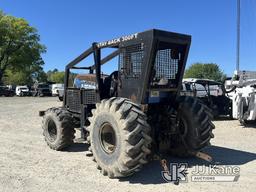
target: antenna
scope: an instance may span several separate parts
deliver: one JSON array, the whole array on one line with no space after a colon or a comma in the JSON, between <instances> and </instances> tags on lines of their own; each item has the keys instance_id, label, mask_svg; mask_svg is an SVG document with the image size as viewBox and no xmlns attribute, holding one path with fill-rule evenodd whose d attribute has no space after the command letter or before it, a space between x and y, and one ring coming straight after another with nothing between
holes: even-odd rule
<instances>
[{"instance_id":1,"label":"antenna","mask_svg":"<svg viewBox=\"0 0 256 192\"><path fill-rule=\"evenodd\" d=\"M236 57L237 57L236 60L236 71L239 72L240 58L240 0L237 0L237 48L236 52L237 50Z\"/></svg>"}]
</instances>

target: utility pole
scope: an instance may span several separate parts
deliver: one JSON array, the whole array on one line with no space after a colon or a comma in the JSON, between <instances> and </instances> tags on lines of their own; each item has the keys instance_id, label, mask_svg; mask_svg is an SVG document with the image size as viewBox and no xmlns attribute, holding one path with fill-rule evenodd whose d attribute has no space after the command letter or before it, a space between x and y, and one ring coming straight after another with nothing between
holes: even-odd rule
<instances>
[{"instance_id":1,"label":"utility pole","mask_svg":"<svg viewBox=\"0 0 256 192\"><path fill-rule=\"evenodd\" d=\"M240 0L237 0L237 49L236 52L237 50L236 58L237 56L236 61L236 71L239 72L240 58Z\"/></svg>"}]
</instances>

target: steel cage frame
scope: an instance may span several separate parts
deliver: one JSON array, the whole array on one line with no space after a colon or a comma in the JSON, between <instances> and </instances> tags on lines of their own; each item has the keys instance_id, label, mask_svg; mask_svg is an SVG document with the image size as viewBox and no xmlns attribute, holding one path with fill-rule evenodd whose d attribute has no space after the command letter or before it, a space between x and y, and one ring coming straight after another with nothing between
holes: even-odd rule
<instances>
[{"instance_id":1,"label":"steel cage frame","mask_svg":"<svg viewBox=\"0 0 256 192\"><path fill-rule=\"evenodd\" d=\"M80 55L68 64L65 68L64 90L64 94L63 105L66 106L66 93L68 86L68 82L70 73L70 69L84 69L89 70L90 74L94 73L94 69L96 72L96 83L97 87L96 91L100 96L101 86L100 82L101 74L101 66L114 58L119 55L121 47L125 47L137 43L142 43L146 46L145 57L143 64L145 66L143 82L141 92L138 96L136 103L142 103L145 99L145 93L148 88L148 83L150 79L150 72L156 56L156 51L158 47L159 42L166 42L180 46L182 46L184 50L184 54L182 60L181 67L179 73L178 85L177 90L179 90L182 83L182 79L189 50L191 42L191 36L187 35L170 32L154 29L122 37L104 42L98 43L94 42L91 47L86 50ZM93 53L94 60L94 64L88 67L76 67L76 65L86 58ZM101 58L101 49L105 48L117 48L117 49L102 59Z\"/></svg>"}]
</instances>

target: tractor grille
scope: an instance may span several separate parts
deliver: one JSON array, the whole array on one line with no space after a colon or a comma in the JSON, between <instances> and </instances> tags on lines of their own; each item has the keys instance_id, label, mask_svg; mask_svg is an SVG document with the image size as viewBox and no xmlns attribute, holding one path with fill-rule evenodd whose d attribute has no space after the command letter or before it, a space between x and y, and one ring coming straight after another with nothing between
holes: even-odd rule
<instances>
[{"instance_id":1,"label":"tractor grille","mask_svg":"<svg viewBox=\"0 0 256 192\"><path fill-rule=\"evenodd\" d=\"M142 70L142 66L144 53L143 48L143 44L137 44L135 45L130 46L123 48L121 48L121 51L119 57L119 63L120 69L119 69L125 76L125 78L132 78L137 79L141 76Z\"/></svg>"},{"instance_id":2,"label":"tractor grille","mask_svg":"<svg viewBox=\"0 0 256 192\"><path fill-rule=\"evenodd\" d=\"M67 92L67 106L70 111L80 113L81 103L80 90L76 90L68 89Z\"/></svg>"},{"instance_id":3,"label":"tractor grille","mask_svg":"<svg viewBox=\"0 0 256 192\"><path fill-rule=\"evenodd\" d=\"M83 104L95 104L97 101L96 90L94 89L91 90L87 89L88 90L83 90L83 97L82 95L83 100Z\"/></svg>"},{"instance_id":4,"label":"tractor grille","mask_svg":"<svg viewBox=\"0 0 256 192\"><path fill-rule=\"evenodd\" d=\"M156 55L155 64L155 69L156 71L155 78L159 79L164 78L169 80L171 79L175 79L178 71L178 65L179 59L171 59L171 49L165 49L163 50L158 50Z\"/></svg>"}]
</instances>

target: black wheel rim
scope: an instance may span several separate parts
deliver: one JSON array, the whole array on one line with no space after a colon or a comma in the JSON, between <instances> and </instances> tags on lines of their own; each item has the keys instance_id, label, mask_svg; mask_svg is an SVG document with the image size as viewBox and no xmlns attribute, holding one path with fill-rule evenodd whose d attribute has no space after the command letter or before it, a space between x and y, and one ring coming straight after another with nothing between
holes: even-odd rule
<instances>
[{"instance_id":1,"label":"black wheel rim","mask_svg":"<svg viewBox=\"0 0 256 192\"><path fill-rule=\"evenodd\" d=\"M116 148L116 135L115 131L110 123L105 123L101 126L99 134L100 139L100 143L103 150L108 154L110 154L114 152Z\"/></svg>"},{"instance_id":2,"label":"black wheel rim","mask_svg":"<svg viewBox=\"0 0 256 192\"><path fill-rule=\"evenodd\" d=\"M57 128L55 123L51 118L48 122L47 130L48 132L49 138L51 142L55 141L57 137Z\"/></svg>"}]
</instances>

